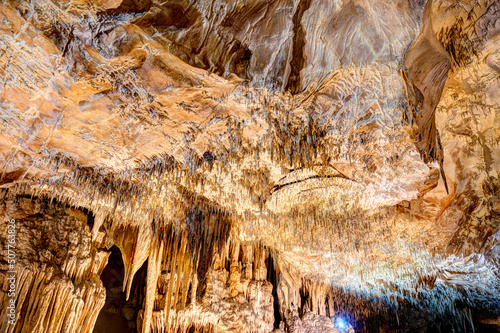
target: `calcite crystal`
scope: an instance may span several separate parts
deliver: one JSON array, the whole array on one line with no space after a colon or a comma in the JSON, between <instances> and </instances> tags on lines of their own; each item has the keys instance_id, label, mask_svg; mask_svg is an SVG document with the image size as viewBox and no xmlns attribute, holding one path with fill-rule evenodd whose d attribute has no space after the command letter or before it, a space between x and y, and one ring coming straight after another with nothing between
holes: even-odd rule
<instances>
[{"instance_id":1,"label":"calcite crystal","mask_svg":"<svg viewBox=\"0 0 500 333\"><path fill-rule=\"evenodd\" d=\"M0 279L0 329L4 332L283 332L480 331L500 329L500 2L493 0L278 0L274 1L190 0L4 0L0 5L0 197L1 234ZM16 291L10 292L13 271Z\"/></svg>"}]
</instances>

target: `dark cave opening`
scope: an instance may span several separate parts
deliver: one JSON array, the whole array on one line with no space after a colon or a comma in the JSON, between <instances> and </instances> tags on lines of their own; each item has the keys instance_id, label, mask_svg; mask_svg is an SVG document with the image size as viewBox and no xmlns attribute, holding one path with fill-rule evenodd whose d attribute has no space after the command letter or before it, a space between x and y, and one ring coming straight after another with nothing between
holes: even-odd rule
<instances>
[{"instance_id":1,"label":"dark cave opening","mask_svg":"<svg viewBox=\"0 0 500 333\"><path fill-rule=\"evenodd\" d=\"M274 328L278 328L282 320L279 303L277 291L278 282L276 268L275 270L273 258L270 252L266 261L267 269L267 280L273 285L272 292L273 299L274 319L275 319L274 324Z\"/></svg>"},{"instance_id":2,"label":"dark cave opening","mask_svg":"<svg viewBox=\"0 0 500 333\"><path fill-rule=\"evenodd\" d=\"M125 298L125 292L123 292L124 271L124 266L121 253L117 246L113 246L106 266L103 271L100 278L106 290L106 301L98 316L93 333L133 333L137 332L136 325L136 320L138 313L142 306L142 301L144 297L144 286L146 278L147 268L147 262L142 266L135 275L131 290L130 297L127 302Z\"/></svg>"}]
</instances>

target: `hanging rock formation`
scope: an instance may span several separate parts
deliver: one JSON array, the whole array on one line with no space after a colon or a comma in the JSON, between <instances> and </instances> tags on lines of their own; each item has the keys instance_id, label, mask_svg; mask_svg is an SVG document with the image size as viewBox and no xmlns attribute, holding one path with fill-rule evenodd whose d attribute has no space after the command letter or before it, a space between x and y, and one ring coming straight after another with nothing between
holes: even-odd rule
<instances>
[{"instance_id":1,"label":"hanging rock formation","mask_svg":"<svg viewBox=\"0 0 500 333\"><path fill-rule=\"evenodd\" d=\"M1 332L329 332L486 331L500 329L500 2L493 0L280 0L276 1L112 0L4 0L0 5L0 285Z\"/></svg>"}]
</instances>

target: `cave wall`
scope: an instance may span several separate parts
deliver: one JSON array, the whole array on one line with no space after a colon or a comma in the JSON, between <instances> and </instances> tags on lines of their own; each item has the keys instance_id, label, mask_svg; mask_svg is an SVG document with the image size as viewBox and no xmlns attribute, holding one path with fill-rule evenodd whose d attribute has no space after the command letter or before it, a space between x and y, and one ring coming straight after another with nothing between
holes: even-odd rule
<instances>
[{"instance_id":1,"label":"cave wall","mask_svg":"<svg viewBox=\"0 0 500 333\"><path fill-rule=\"evenodd\" d=\"M121 311L129 328L143 332L194 331L272 332L336 332L335 316L345 315L357 331L459 330L486 329L482 322L498 327L500 195L499 190L499 21L498 1L330 1L316 0L235 2L231 1L82 0L10 1L0 4L0 62L1 66L0 137L2 228L14 217L19 225L19 271L23 279L15 308L24 320L12 327L2 318L2 327L14 332L92 331L101 308L108 309L100 276L114 245L119 249L123 264ZM0 304L7 304L6 264L2 261ZM37 299L46 292L64 296Z\"/></svg>"},{"instance_id":2,"label":"cave wall","mask_svg":"<svg viewBox=\"0 0 500 333\"><path fill-rule=\"evenodd\" d=\"M7 222L2 222L2 259L2 267L1 271L2 289L0 300L2 311L1 330L5 332L93 332L95 320L105 301L105 293L100 276L107 262L108 252L97 242L93 242L90 235L89 217L84 211L45 201L22 197L17 199L9 199L2 201L0 212L3 221L15 221L14 269L7 261ZM15 301L15 310L14 318L7 316L11 300ZM16 286L11 288L12 280ZM13 298L9 290L14 292ZM15 324L9 323L10 318Z\"/></svg>"}]
</instances>

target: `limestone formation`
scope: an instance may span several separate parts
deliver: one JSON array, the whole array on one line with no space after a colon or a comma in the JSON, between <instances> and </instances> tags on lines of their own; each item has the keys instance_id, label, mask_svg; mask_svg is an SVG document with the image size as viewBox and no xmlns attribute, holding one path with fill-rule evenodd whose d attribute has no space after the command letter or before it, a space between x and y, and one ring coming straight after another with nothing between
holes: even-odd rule
<instances>
[{"instance_id":1,"label":"limestone formation","mask_svg":"<svg viewBox=\"0 0 500 333\"><path fill-rule=\"evenodd\" d=\"M500 2L493 0L299 0L253 1L213 0L3 0L0 5L0 260L0 331L5 332L264 332L336 332L482 331L500 330Z\"/></svg>"}]
</instances>

